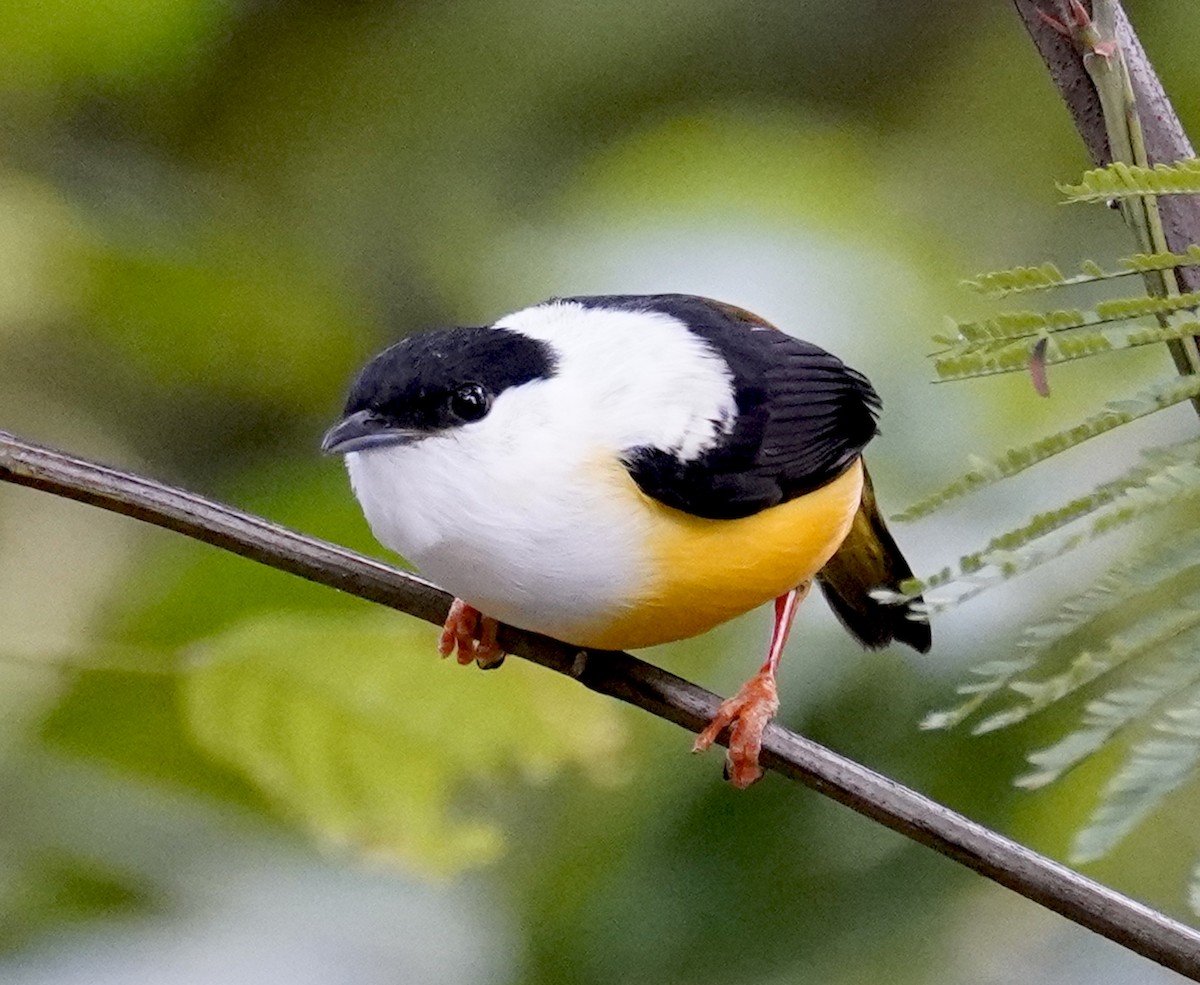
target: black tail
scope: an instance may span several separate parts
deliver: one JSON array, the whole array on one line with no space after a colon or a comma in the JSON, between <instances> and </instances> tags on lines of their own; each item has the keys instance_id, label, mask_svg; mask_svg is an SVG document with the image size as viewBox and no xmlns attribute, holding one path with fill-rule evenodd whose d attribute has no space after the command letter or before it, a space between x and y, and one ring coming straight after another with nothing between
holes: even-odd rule
<instances>
[{"instance_id":1,"label":"black tail","mask_svg":"<svg viewBox=\"0 0 1200 985\"><path fill-rule=\"evenodd\" d=\"M885 603L872 598L869 592L880 587L898 590L902 581L912 577L912 572L886 527L877 507L871 482L864 465L864 483L862 501L846 538L831 559L816 576L832 608L848 631L868 648L881 648L896 639L923 653L931 647L931 629L927 621L908 618L911 602Z\"/></svg>"}]
</instances>

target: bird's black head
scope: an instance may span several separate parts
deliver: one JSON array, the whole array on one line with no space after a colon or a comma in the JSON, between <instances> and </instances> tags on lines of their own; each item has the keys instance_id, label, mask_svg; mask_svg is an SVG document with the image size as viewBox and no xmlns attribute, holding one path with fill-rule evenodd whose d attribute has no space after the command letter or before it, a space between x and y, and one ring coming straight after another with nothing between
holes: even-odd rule
<instances>
[{"instance_id":1,"label":"bird's black head","mask_svg":"<svg viewBox=\"0 0 1200 985\"><path fill-rule=\"evenodd\" d=\"M404 339L377 355L362 369L351 386L342 420L327 432L321 446L326 452L341 454L377 446L408 443L425 436L482 419L490 410L494 399L506 389L554 375L554 356L549 344L511 330L492 328L453 328L427 332Z\"/></svg>"}]
</instances>

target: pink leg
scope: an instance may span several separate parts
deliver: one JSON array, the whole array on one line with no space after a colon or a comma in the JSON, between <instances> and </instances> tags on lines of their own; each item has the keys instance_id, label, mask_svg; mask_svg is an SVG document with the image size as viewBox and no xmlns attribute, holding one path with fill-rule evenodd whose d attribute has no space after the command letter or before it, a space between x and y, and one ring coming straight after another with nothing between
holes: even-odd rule
<instances>
[{"instance_id":1,"label":"pink leg","mask_svg":"<svg viewBox=\"0 0 1200 985\"><path fill-rule=\"evenodd\" d=\"M758 673L744 684L734 697L722 702L714 718L694 742L693 750L698 752L707 749L726 727L730 728L726 768L727 776L735 786L745 789L762 776L758 761L764 730L778 710L776 672L798 608L810 590L810 581L775 599L775 620L768 654Z\"/></svg>"},{"instance_id":2,"label":"pink leg","mask_svg":"<svg viewBox=\"0 0 1200 985\"><path fill-rule=\"evenodd\" d=\"M464 666L475 660L483 670L498 666L503 662L505 654L497 643L498 622L459 599L454 599L438 642L438 652L443 657L448 657L457 650L457 662Z\"/></svg>"}]
</instances>

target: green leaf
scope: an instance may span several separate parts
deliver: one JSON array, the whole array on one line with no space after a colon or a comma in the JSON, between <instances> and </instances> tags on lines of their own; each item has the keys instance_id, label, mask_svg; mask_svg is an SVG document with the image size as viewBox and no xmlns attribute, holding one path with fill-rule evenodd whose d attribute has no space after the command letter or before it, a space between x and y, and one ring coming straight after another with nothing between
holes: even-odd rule
<instances>
[{"instance_id":1,"label":"green leaf","mask_svg":"<svg viewBox=\"0 0 1200 985\"><path fill-rule=\"evenodd\" d=\"M932 611L959 604L1014 576L1044 564L1094 539L1175 503L1200 494L1200 439L1146 452L1145 462L1116 479L1099 485L1091 493L1076 498L1058 508L1034 515L1028 522L992 539L985 549L960 557L958 572L947 569L923 580L916 579L906 589L911 595L959 583L959 593L942 592L937 598L926 598L925 605ZM1087 528L1063 530L1090 516L1092 520Z\"/></svg>"},{"instance_id":2,"label":"green leaf","mask_svg":"<svg viewBox=\"0 0 1200 985\"><path fill-rule=\"evenodd\" d=\"M272 813L256 789L235 772L199 752L180 719L173 660L164 655L158 674L97 668L78 674L66 693L42 723L40 737L48 745L64 753L156 783L161 783L215 800L234 803L262 814Z\"/></svg>"},{"instance_id":3,"label":"green leaf","mask_svg":"<svg viewBox=\"0 0 1200 985\"><path fill-rule=\"evenodd\" d=\"M1080 720L1081 727L1051 746L1035 751L1027 757L1034 770L1017 778L1016 784L1027 789L1036 789L1051 783L1101 749L1120 732L1144 719L1165 701L1200 682L1200 662L1195 654L1200 641L1200 631L1192 629L1151 654L1153 666L1139 674L1132 682L1109 690L1102 697L1087 704Z\"/></svg>"},{"instance_id":4,"label":"green leaf","mask_svg":"<svg viewBox=\"0 0 1200 985\"><path fill-rule=\"evenodd\" d=\"M383 617L315 618L274 616L255 618L194 649L194 661L183 682L183 700L194 735L206 750L246 776L286 813L327 842L398 861L434 873L447 873L491 860L501 850L501 835L493 822L461 808L464 792L474 783L495 784L518 775L542 781L572 763L599 777L611 776L623 733L613 706L569 681L512 659L498 672L485 674L435 659L435 630L413 620Z\"/></svg>"},{"instance_id":5,"label":"green leaf","mask_svg":"<svg viewBox=\"0 0 1200 985\"><path fill-rule=\"evenodd\" d=\"M131 0L120 3L77 3L70 0L42 0L38 4L0 3L0 35L6 39L0 55L0 82L6 90L58 86L74 78L88 79L122 91L142 84L189 76L210 40L224 35L235 11L227 4L211 0Z\"/></svg>"},{"instance_id":6,"label":"green leaf","mask_svg":"<svg viewBox=\"0 0 1200 985\"><path fill-rule=\"evenodd\" d=\"M1085 325L1018 339L1014 341L1005 339L980 345L973 343L956 346L935 357L935 369L942 380L964 379L1027 370L1034 347L1041 339L1046 339L1045 363L1055 364L1089 357L1104 353L1191 337L1200 334L1200 322L1189 321L1171 325L1111 325L1100 327Z\"/></svg>"},{"instance_id":7,"label":"green leaf","mask_svg":"<svg viewBox=\"0 0 1200 985\"><path fill-rule=\"evenodd\" d=\"M1110 200L1144 196L1200 193L1200 160L1191 159L1145 167L1118 162L1085 172L1078 185L1059 184L1058 188L1065 195L1068 202L1103 203Z\"/></svg>"},{"instance_id":8,"label":"green leaf","mask_svg":"<svg viewBox=\"0 0 1200 985\"><path fill-rule=\"evenodd\" d=\"M75 273L89 338L100 337L132 368L172 392L202 391L207 397L286 409L289 413L327 411L362 354L367 329L350 310L336 284L310 271L299 246L289 252L283 236L269 237L270 216L256 216L252 205L246 204L238 221L184 229L172 243L93 240L80 249Z\"/></svg>"},{"instance_id":9,"label":"green leaf","mask_svg":"<svg viewBox=\"0 0 1200 985\"><path fill-rule=\"evenodd\" d=\"M1118 260L1118 270L1104 271L1092 260L1081 262L1081 273L1066 278L1055 264L1047 262L1038 267L1018 267L980 274L962 282L965 286L992 298L1001 298L1011 294L1096 283L1141 273L1171 269L1187 265L1200 265L1200 245L1191 244L1181 253L1170 252L1139 254Z\"/></svg>"},{"instance_id":10,"label":"green leaf","mask_svg":"<svg viewBox=\"0 0 1200 985\"><path fill-rule=\"evenodd\" d=\"M1186 580L1200 572L1200 531L1188 531L1157 542L1126 560L1115 565L1086 591L1064 602L1052 620L1026 628L1021 646L1042 655L1054 644L1089 624L1094 624L1119 609L1137 606L1140 614L1145 614L1147 600L1177 606L1184 601L1180 588L1171 584L1178 579L1185 580L1183 590L1189 595L1196 587Z\"/></svg>"},{"instance_id":11,"label":"green leaf","mask_svg":"<svg viewBox=\"0 0 1200 985\"><path fill-rule=\"evenodd\" d=\"M975 277L962 281L963 285L983 294L998 298L1009 294L1053 288L1069 283L1079 282L1079 278L1067 279L1056 265L1049 261L1037 267L1022 266L979 274Z\"/></svg>"},{"instance_id":12,"label":"green leaf","mask_svg":"<svg viewBox=\"0 0 1200 985\"><path fill-rule=\"evenodd\" d=\"M1155 412L1200 395L1200 376L1184 376L1161 381L1129 398L1107 402L1103 411L1079 423L1026 445L1011 449L993 459L975 461L972 469L932 495L917 502L894 518L901 521L911 521L930 514L950 502L977 490L1024 471L1030 467L1099 435Z\"/></svg>"},{"instance_id":13,"label":"green leaf","mask_svg":"<svg viewBox=\"0 0 1200 985\"><path fill-rule=\"evenodd\" d=\"M1013 681L1008 687L1028 699L1025 703L995 714L977 725L975 731L983 733L1018 722L1089 685L1124 665L1151 654L1157 654L1177 637L1194 640L1200 621L1200 612L1180 611L1173 602L1166 607L1152 605L1144 610L1141 616L1124 625L1119 633L1108 638L1103 646L1096 649L1078 649L1065 670L1038 680Z\"/></svg>"},{"instance_id":14,"label":"green leaf","mask_svg":"<svg viewBox=\"0 0 1200 985\"><path fill-rule=\"evenodd\" d=\"M1021 674L1033 666L1034 660L1032 656L1013 660L993 661L971 668L970 673L984 679L960 685L956 689L958 694L967 696L967 700L954 707L930 713L921 721L922 729L947 729L955 727L971 716L993 696L1002 691Z\"/></svg>"},{"instance_id":15,"label":"green leaf","mask_svg":"<svg viewBox=\"0 0 1200 985\"><path fill-rule=\"evenodd\" d=\"M1043 312L1035 311L1002 312L990 318L979 321L957 321L953 323L960 339L952 347L950 354L959 355L985 350L994 343L1017 339L1039 337L1045 333L1055 333L1083 327L1117 323L1149 316L1167 315L1200 307L1200 292L1188 292L1166 297L1152 297L1144 295L1107 299L1097 303L1093 310L1077 309L1057 309Z\"/></svg>"},{"instance_id":16,"label":"green leaf","mask_svg":"<svg viewBox=\"0 0 1200 985\"><path fill-rule=\"evenodd\" d=\"M1123 838L1169 794L1187 780L1200 762L1200 690L1196 690L1166 711L1155 727L1158 736L1135 746L1126 762L1105 786L1101 801L1085 828L1076 837L1071 854L1072 861L1078 863L1088 862L1103 856Z\"/></svg>"},{"instance_id":17,"label":"green leaf","mask_svg":"<svg viewBox=\"0 0 1200 985\"><path fill-rule=\"evenodd\" d=\"M109 919L146 912L154 906L144 889L93 861L54 851L23 852L20 857L0 859L0 951L10 951L26 945L38 934L58 930L65 924L76 924L91 920Z\"/></svg>"}]
</instances>

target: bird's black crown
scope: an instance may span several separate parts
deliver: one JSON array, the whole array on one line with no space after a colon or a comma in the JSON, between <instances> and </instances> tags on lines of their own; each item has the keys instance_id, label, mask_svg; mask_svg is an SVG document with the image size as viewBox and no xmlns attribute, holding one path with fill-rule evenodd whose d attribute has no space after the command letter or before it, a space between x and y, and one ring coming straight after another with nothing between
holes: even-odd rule
<instances>
[{"instance_id":1,"label":"bird's black crown","mask_svg":"<svg viewBox=\"0 0 1200 985\"><path fill-rule=\"evenodd\" d=\"M509 330L492 328L452 328L429 331L406 338L385 350L368 363L353 382L344 411L346 417L365 410L398 427L431 432L475 421L485 416L496 396L506 389L554 375L556 360L549 344Z\"/></svg>"}]
</instances>

